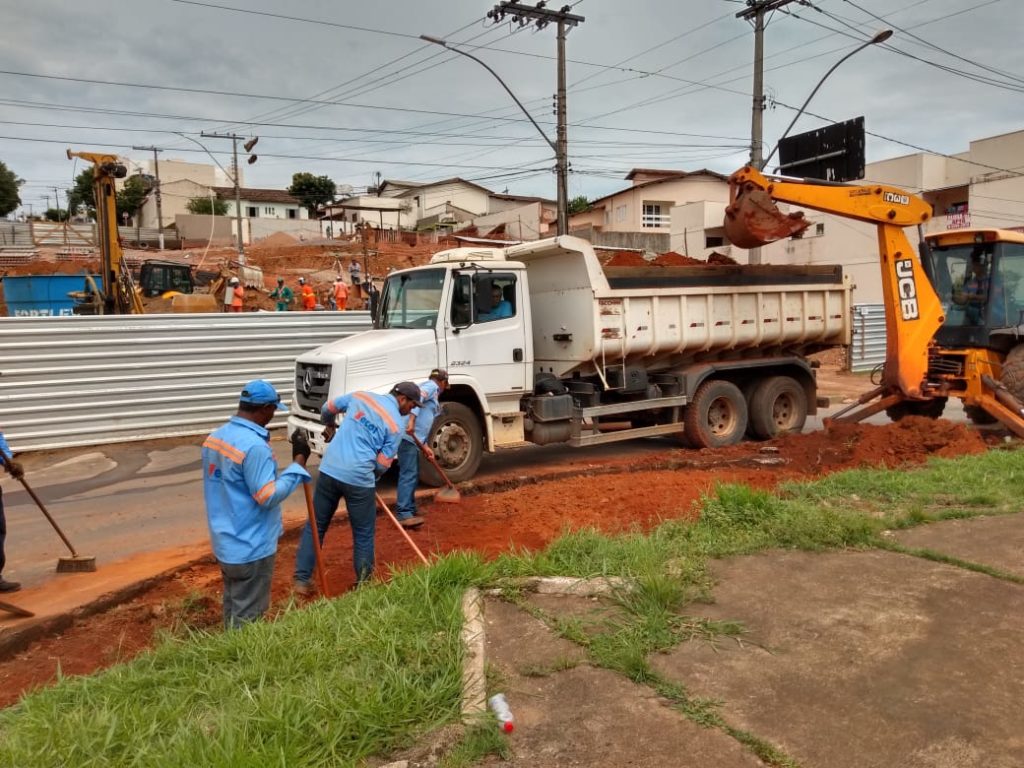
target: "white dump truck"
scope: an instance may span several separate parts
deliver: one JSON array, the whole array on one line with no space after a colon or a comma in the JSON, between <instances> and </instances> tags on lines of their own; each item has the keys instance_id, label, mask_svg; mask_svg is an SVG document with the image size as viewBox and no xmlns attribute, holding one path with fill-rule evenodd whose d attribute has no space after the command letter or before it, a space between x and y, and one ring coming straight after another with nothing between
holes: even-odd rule
<instances>
[{"instance_id":1,"label":"white dump truck","mask_svg":"<svg viewBox=\"0 0 1024 768\"><path fill-rule=\"evenodd\" d=\"M439 252L428 265L389 274L383 289L373 329L315 349L299 357L288 432L303 431L317 452L324 450L319 414L324 400L355 390L386 392L399 380L423 381L433 367L447 368L450 377L442 415L435 421L429 442L454 482L473 477L484 453L501 448L559 443L578 446L659 435L677 435L694 447L716 447L798 430L818 406L814 368L807 355L850 343L850 285L839 266L716 266L603 268L589 242L565 236L501 248L460 248ZM424 461L424 480L438 482Z\"/></svg>"}]
</instances>

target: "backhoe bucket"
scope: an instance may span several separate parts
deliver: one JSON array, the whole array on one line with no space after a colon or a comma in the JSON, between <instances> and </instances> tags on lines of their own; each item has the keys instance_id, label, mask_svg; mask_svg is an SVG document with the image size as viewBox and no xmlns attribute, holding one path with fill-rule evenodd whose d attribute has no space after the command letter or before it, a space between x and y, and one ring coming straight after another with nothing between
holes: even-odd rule
<instances>
[{"instance_id":1,"label":"backhoe bucket","mask_svg":"<svg viewBox=\"0 0 1024 768\"><path fill-rule=\"evenodd\" d=\"M804 217L803 211L784 214L780 211L769 193L752 185L746 184L733 194L730 204L725 210L724 231L729 242L741 248L754 248L801 233L811 224Z\"/></svg>"}]
</instances>

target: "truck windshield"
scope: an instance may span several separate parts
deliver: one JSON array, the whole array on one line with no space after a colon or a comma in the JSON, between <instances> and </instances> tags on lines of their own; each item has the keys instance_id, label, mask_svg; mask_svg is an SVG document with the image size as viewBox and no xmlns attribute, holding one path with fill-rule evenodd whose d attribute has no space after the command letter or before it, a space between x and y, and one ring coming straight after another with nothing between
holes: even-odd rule
<instances>
[{"instance_id":1,"label":"truck windshield","mask_svg":"<svg viewBox=\"0 0 1024 768\"><path fill-rule=\"evenodd\" d=\"M377 321L377 328L431 328L435 325L441 301L445 274L444 269L431 269L393 275L386 280Z\"/></svg>"}]
</instances>

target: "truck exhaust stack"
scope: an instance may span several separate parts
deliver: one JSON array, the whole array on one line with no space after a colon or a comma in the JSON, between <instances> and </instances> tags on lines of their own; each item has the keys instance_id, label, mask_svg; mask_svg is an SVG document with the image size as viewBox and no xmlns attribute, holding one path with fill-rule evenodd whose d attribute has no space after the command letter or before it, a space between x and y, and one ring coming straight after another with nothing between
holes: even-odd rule
<instances>
[{"instance_id":1,"label":"truck exhaust stack","mask_svg":"<svg viewBox=\"0 0 1024 768\"><path fill-rule=\"evenodd\" d=\"M728 241L741 248L754 248L801 233L809 226L810 222L805 219L803 212L782 214L769 193L747 182L740 187L732 186L730 204L725 210L724 229Z\"/></svg>"}]
</instances>

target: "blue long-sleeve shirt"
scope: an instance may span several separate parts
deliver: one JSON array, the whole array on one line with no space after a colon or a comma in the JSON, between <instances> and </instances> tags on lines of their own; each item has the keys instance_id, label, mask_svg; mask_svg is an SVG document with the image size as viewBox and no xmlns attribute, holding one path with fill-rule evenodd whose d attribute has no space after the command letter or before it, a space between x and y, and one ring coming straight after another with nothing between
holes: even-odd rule
<instances>
[{"instance_id":1,"label":"blue long-sleeve shirt","mask_svg":"<svg viewBox=\"0 0 1024 768\"><path fill-rule=\"evenodd\" d=\"M300 483L310 479L309 473L297 463L291 464L278 475L276 460L268 443L269 431L254 422L235 416L225 425L209 435L202 445L204 495L213 551L219 561L228 564L244 564L264 558L276 552L278 540L283 530L280 504Z\"/></svg>"},{"instance_id":2,"label":"blue long-sleeve shirt","mask_svg":"<svg viewBox=\"0 0 1024 768\"><path fill-rule=\"evenodd\" d=\"M376 485L376 468L386 470L394 460L405 422L394 395L380 395L368 392L355 392L346 394L324 404L321 412L326 416L335 416L339 413L346 413L335 436L328 444L320 465L320 472L342 482L358 487L368 488Z\"/></svg>"},{"instance_id":3,"label":"blue long-sleeve shirt","mask_svg":"<svg viewBox=\"0 0 1024 768\"><path fill-rule=\"evenodd\" d=\"M422 406L413 408L411 415L415 416L414 429L415 437L425 445L433 423L440 411L441 405L439 400L440 390L439 385L433 379L429 379L419 384L420 389ZM406 430L401 438L407 442L414 442Z\"/></svg>"},{"instance_id":4,"label":"blue long-sleeve shirt","mask_svg":"<svg viewBox=\"0 0 1024 768\"><path fill-rule=\"evenodd\" d=\"M0 464L6 464L4 457L11 457L12 452L2 432L0 432Z\"/></svg>"}]
</instances>

